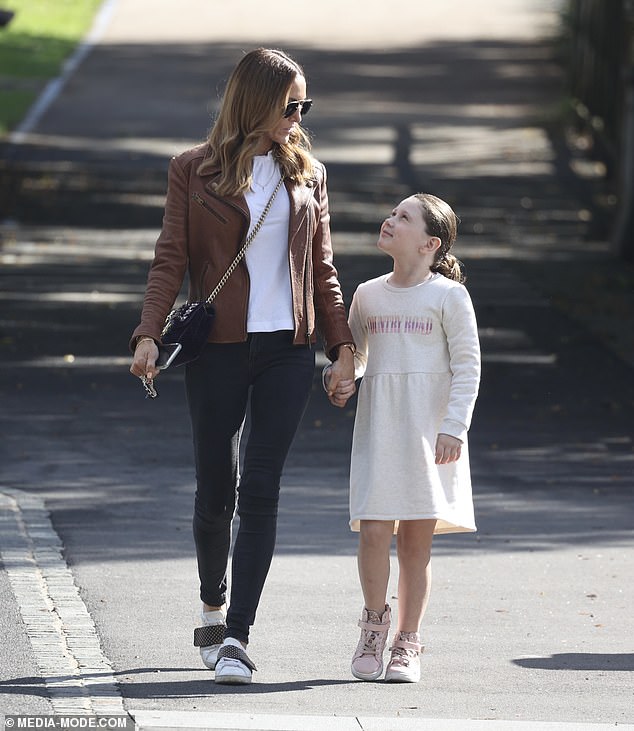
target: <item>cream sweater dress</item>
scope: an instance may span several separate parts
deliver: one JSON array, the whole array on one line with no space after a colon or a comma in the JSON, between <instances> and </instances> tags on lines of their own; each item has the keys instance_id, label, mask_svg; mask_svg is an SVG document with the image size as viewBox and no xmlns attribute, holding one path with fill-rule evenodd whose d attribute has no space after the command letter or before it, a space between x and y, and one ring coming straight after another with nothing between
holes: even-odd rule
<instances>
[{"instance_id":1,"label":"cream sweater dress","mask_svg":"<svg viewBox=\"0 0 634 731\"><path fill-rule=\"evenodd\" d=\"M466 287L436 273L423 283L409 288L396 288L387 283L391 273L361 284L357 289L350 310L350 325L356 344L355 377L363 377L359 390L351 458L350 489L350 527L357 532L360 519L394 520L397 533L399 520L436 519L436 533L475 531L467 437L480 379L480 352L475 313ZM437 433L447 433L463 441L460 460L446 465L436 465L434 459Z\"/></svg>"}]
</instances>

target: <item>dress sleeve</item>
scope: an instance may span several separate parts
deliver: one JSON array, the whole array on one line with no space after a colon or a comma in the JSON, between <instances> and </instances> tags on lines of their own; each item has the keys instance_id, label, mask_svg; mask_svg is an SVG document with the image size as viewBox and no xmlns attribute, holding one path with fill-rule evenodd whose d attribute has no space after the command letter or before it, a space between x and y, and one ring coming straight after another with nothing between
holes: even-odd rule
<instances>
[{"instance_id":1,"label":"dress sleeve","mask_svg":"<svg viewBox=\"0 0 634 731\"><path fill-rule=\"evenodd\" d=\"M449 399L446 415L441 424L439 431L465 441L470 425L479 387L481 368L480 348L475 313L471 299L465 287L459 286L451 289L444 301L442 313L442 325L446 335L449 355L450 370L452 375Z\"/></svg>"},{"instance_id":2,"label":"dress sleeve","mask_svg":"<svg viewBox=\"0 0 634 731\"><path fill-rule=\"evenodd\" d=\"M364 374L367 366L368 348L367 328L362 317L359 290L357 289L352 301L349 314L349 324L356 347L354 359L355 367L355 379L361 378Z\"/></svg>"}]
</instances>

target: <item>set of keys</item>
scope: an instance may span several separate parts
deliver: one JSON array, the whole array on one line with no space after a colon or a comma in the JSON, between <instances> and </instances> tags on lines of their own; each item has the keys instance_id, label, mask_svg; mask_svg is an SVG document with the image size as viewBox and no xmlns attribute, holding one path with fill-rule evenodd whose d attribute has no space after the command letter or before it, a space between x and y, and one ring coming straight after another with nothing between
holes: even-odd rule
<instances>
[{"instance_id":1,"label":"set of keys","mask_svg":"<svg viewBox=\"0 0 634 731\"><path fill-rule=\"evenodd\" d=\"M145 376L140 377L146 393L145 399L154 399L158 397L158 393L154 385L153 379Z\"/></svg>"}]
</instances>

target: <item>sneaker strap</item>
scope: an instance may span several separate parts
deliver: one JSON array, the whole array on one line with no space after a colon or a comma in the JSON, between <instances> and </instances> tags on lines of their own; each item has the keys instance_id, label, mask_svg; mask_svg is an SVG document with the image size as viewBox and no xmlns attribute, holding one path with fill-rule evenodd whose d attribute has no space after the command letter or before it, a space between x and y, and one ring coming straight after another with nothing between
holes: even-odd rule
<instances>
[{"instance_id":1,"label":"sneaker strap","mask_svg":"<svg viewBox=\"0 0 634 731\"><path fill-rule=\"evenodd\" d=\"M233 645L225 644L220 649L218 653L218 659L227 658L237 660L243 663L248 668L253 671L257 669L254 663L250 659L245 651L241 647L237 647Z\"/></svg>"},{"instance_id":2,"label":"sneaker strap","mask_svg":"<svg viewBox=\"0 0 634 731\"><path fill-rule=\"evenodd\" d=\"M366 622L362 620L358 620L358 626L362 629L373 632L381 633L385 633L389 631L390 626L389 622L383 623L378 623Z\"/></svg>"},{"instance_id":3,"label":"sneaker strap","mask_svg":"<svg viewBox=\"0 0 634 731\"><path fill-rule=\"evenodd\" d=\"M200 627L194 629L194 641L193 643L195 647L206 647L214 645L220 645L224 641L226 626L223 624L217 624L215 625L208 625Z\"/></svg>"},{"instance_id":4,"label":"sneaker strap","mask_svg":"<svg viewBox=\"0 0 634 731\"><path fill-rule=\"evenodd\" d=\"M391 651L395 649L410 650L416 652L418 655L424 651L424 646L417 642L408 641L400 639L395 638L392 645L389 649Z\"/></svg>"}]
</instances>

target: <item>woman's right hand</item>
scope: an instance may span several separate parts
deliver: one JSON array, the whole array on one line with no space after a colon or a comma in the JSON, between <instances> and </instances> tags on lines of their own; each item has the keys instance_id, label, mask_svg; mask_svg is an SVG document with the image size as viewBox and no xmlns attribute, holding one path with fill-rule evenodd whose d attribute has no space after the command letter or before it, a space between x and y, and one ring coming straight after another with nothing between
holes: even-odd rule
<instances>
[{"instance_id":1,"label":"woman's right hand","mask_svg":"<svg viewBox=\"0 0 634 731\"><path fill-rule=\"evenodd\" d=\"M154 340L148 338L142 339L138 342L134 352L133 361L129 371L135 376L141 378L145 377L149 379L153 379L161 372L154 366L158 357L158 348Z\"/></svg>"}]
</instances>

